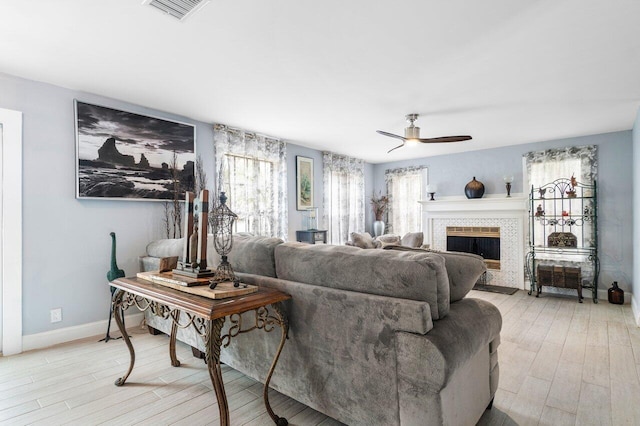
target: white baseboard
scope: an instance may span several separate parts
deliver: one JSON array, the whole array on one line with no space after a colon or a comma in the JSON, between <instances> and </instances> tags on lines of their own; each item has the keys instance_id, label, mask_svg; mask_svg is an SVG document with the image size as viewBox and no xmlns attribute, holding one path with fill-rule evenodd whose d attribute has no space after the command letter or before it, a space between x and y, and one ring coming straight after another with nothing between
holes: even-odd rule
<instances>
[{"instance_id":1,"label":"white baseboard","mask_svg":"<svg viewBox=\"0 0 640 426\"><path fill-rule=\"evenodd\" d=\"M631 297L631 301L632 311L633 317L637 326L640 326L640 302L637 302L636 298Z\"/></svg>"},{"instance_id":2,"label":"white baseboard","mask_svg":"<svg viewBox=\"0 0 640 426\"><path fill-rule=\"evenodd\" d=\"M625 292L624 297L624 304L631 304L634 311L634 317L640 326L640 320L639 316L640 312L640 303L636 303L631 292ZM576 290L570 289L563 289L551 287L543 287L543 293L546 292L552 294L576 295ZM608 301L608 289L604 288L599 288L597 292L597 299L600 301ZM583 289L583 294L584 300L592 299L592 294L590 289ZM523 290L528 291L530 287L529 280L525 280L525 284Z\"/></svg>"},{"instance_id":3,"label":"white baseboard","mask_svg":"<svg viewBox=\"0 0 640 426\"><path fill-rule=\"evenodd\" d=\"M108 320L103 320L95 322L69 327L46 332L23 336L22 341L22 350L26 351L48 347L58 344L88 337L95 336L105 337L106 333ZM125 323L127 327L136 326L141 323L145 314L141 312L125 316ZM113 318L110 326L112 332L117 332L118 328Z\"/></svg>"}]
</instances>

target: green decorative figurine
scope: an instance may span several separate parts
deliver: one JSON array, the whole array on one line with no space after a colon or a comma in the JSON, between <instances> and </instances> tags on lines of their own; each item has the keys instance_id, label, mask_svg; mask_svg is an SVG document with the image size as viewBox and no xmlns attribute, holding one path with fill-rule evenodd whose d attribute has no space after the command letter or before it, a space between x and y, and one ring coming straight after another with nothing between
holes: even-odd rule
<instances>
[{"instance_id":1,"label":"green decorative figurine","mask_svg":"<svg viewBox=\"0 0 640 426\"><path fill-rule=\"evenodd\" d=\"M124 270L118 268L116 258L116 234L113 232L111 232L110 235L112 239L111 258L111 269L107 272L107 277L110 282L118 278L125 277L125 273ZM115 289L114 287L111 287L111 292L113 293Z\"/></svg>"},{"instance_id":2,"label":"green decorative figurine","mask_svg":"<svg viewBox=\"0 0 640 426\"><path fill-rule=\"evenodd\" d=\"M111 269L107 273L107 278L109 282L121 277L125 276L124 270L118 268L116 258L116 234L111 231L110 235L112 239L111 258ZM113 315L112 304L110 303L109 317L106 336L102 339L99 340L107 342L113 338L109 335L112 316ZM116 288L110 285L110 289L112 298ZM124 323L124 317L123 319L123 325ZM122 337L118 337L117 339Z\"/></svg>"}]
</instances>

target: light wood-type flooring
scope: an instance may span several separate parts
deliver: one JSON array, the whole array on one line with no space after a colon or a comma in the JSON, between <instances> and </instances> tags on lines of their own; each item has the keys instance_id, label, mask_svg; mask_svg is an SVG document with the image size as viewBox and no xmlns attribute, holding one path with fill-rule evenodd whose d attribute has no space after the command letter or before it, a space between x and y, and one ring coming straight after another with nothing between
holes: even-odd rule
<instances>
[{"instance_id":1,"label":"light wood-type flooring","mask_svg":"<svg viewBox=\"0 0 640 426\"><path fill-rule=\"evenodd\" d=\"M491 301L501 310L503 317L502 343L499 349L500 382L493 409L486 411L479 425L640 425L640 328L634 326L630 306L609 305L605 300L595 305L588 299L581 305L573 298L547 295L537 299L521 291L512 296L472 291L469 296ZM101 336L76 341L0 359L0 424L81 425L108 424L190 425L218 424L218 410L205 364L191 355L191 349L179 342L177 350L181 368L170 367L168 352L168 338L164 335L152 336L139 326L130 330L136 353L135 367L125 386L117 387L112 383L127 370L129 356L123 341L96 342ZM261 384L226 366L222 367L230 407L232 425L272 425L263 405ZM276 413L287 418L292 425L340 425L336 421L272 390L271 403Z\"/></svg>"}]
</instances>

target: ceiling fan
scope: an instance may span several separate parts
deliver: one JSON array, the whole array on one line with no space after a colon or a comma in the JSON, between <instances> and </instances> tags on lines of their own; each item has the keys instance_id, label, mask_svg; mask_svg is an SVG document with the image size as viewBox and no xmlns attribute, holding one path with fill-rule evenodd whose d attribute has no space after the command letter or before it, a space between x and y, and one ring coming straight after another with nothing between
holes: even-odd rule
<instances>
[{"instance_id":1,"label":"ceiling fan","mask_svg":"<svg viewBox=\"0 0 640 426\"><path fill-rule=\"evenodd\" d=\"M406 120L410 123L409 126L405 128L404 137L383 131L377 130L376 132L382 135L400 139L404 142L402 144L389 150L388 154L394 150L404 146L408 142L433 143L441 143L465 141L473 138L467 135L459 136L448 136L432 138L420 138L420 128L415 126L414 123L420 114L406 114Z\"/></svg>"}]
</instances>

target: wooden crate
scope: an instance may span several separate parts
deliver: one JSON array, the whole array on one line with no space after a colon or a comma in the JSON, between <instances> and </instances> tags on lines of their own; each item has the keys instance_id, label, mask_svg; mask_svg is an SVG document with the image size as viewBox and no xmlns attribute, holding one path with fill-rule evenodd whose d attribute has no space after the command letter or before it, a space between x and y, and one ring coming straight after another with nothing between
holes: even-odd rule
<instances>
[{"instance_id":1,"label":"wooden crate","mask_svg":"<svg viewBox=\"0 0 640 426\"><path fill-rule=\"evenodd\" d=\"M565 281L565 287L568 288L577 289L582 285L581 268L577 267L564 267L565 275L564 274Z\"/></svg>"},{"instance_id":2,"label":"wooden crate","mask_svg":"<svg viewBox=\"0 0 640 426\"><path fill-rule=\"evenodd\" d=\"M562 266L555 266L554 264L553 269L553 286L563 288L565 287L564 271L564 267Z\"/></svg>"},{"instance_id":3,"label":"wooden crate","mask_svg":"<svg viewBox=\"0 0 640 426\"><path fill-rule=\"evenodd\" d=\"M538 285L543 286L553 286L553 266L549 265L538 265L537 270L537 277Z\"/></svg>"},{"instance_id":4,"label":"wooden crate","mask_svg":"<svg viewBox=\"0 0 640 426\"><path fill-rule=\"evenodd\" d=\"M566 288L577 289L581 286L582 280L580 267L572 267L556 265L537 265L537 282L539 286L552 286L562 288Z\"/></svg>"}]
</instances>

